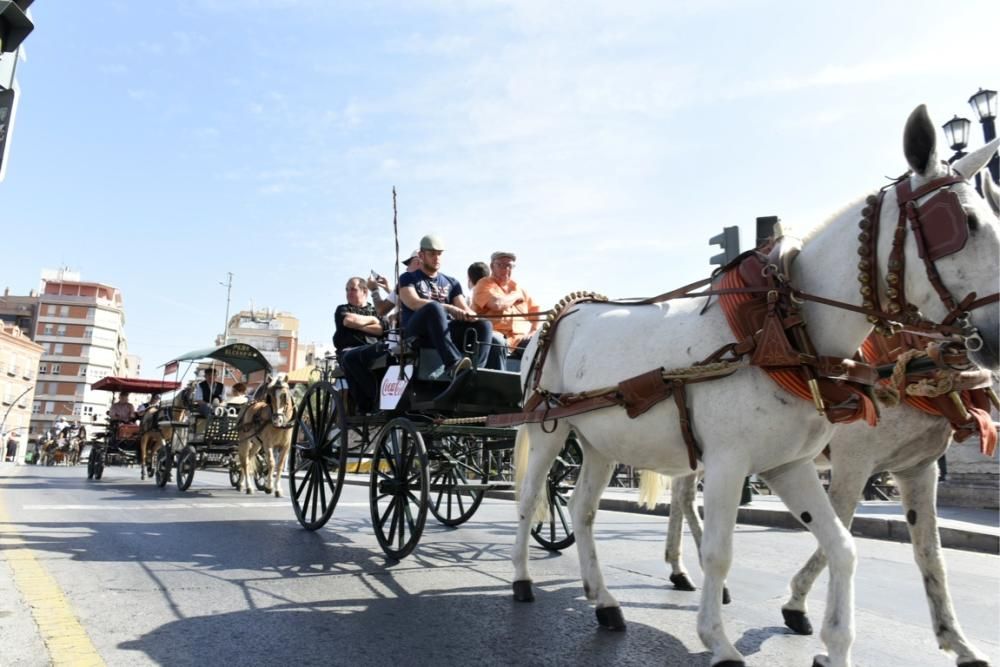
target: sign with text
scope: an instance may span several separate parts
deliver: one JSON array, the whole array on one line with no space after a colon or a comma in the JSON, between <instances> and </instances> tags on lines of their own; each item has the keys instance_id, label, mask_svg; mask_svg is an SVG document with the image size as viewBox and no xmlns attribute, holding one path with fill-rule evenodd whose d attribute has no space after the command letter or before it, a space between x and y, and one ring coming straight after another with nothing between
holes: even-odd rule
<instances>
[{"instance_id":1,"label":"sign with text","mask_svg":"<svg viewBox=\"0 0 1000 667\"><path fill-rule=\"evenodd\" d=\"M390 410L395 409L408 383L412 376L413 368L412 364L404 366L389 366L381 384L379 405L382 410Z\"/></svg>"}]
</instances>

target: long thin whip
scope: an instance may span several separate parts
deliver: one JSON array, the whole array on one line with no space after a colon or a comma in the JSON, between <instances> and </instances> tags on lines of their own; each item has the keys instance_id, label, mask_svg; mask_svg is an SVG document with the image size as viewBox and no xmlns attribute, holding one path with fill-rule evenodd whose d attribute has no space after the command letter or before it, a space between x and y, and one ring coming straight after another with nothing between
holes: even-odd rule
<instances>
[{"instance_id":1,"label":"long thin whip","mask_svg":"<svg viewBox=\"0 0 1000 667\"><path fill-rule=\"evenodd\" d=\"M398 285L399 281L399 274L400 260L399 247L398 224L397 199L396 190L394 185L392 189L393 209L393 223L395 250L394 274L395 282L394 284Z\"/></svg>"}]
</instances>

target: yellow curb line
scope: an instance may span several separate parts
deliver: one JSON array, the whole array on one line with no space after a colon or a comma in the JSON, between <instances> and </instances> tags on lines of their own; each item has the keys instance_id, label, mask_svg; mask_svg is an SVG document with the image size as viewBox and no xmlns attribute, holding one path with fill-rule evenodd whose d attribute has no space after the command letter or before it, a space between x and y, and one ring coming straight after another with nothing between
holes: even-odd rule
<instances>
[{"instance_id":1,"label":"yellow curb line","mask_svg":"<svg viewBox=\"0 0 1000 667\"><path fill-rule=\"evenodd\" d=\"M0 535L8 549L0 550L13 573L14 582L26 604L30 607L40 635L46 646L52 665L59 667L105 667L103 661L58 584L36 559L19 534L11 525L0 495Z\"/></svg>"}]
</instances>

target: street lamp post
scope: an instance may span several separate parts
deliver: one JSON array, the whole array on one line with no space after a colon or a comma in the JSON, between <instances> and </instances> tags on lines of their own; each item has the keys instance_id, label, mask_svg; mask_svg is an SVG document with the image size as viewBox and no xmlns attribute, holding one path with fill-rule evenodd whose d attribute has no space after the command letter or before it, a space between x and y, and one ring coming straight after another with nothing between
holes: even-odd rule
<instances>
[{"instance_id":1,"label":"street lamp post","mask_svg":"<svg viewBox=\"0 0 1000 667\"><path fill-rule=\"evenodd\" d=\"M997 90L985 90L981 88L969 98L969 103L983 127L984 139L985 143L992 141L996 136L995 120L997 115ZM994 183L1000 183L1000 156L995 152L988 165Z\"/></svg>"},{"instance_id":2,"label":"street lamp post","mask_svg":"<svg viewBox=\"0 0 1000 667\"><path fill-rule=\"evenodd\" d=\"M219 282L219 284L227 287L226 312L225 319L225 323L223 335L223 345L228 344L229 319L231 291L233 274L232 272L227 272L228 279L226 283Z\"/></svg>"},{"instance_id":3,"label":"street lamp post","mask_svg":"<svg viewBox=\"0 0 1000 667\"><path fill-rule=\"evenodd\" d=\"M968 119L959 117L956 114L952 119L945 123L942 127L945 133L946 138L950 146L955 152L948 161L949 165L964 156L963 149L967 146L971 126L971 122Z\"/></svg>"}]
</instances>

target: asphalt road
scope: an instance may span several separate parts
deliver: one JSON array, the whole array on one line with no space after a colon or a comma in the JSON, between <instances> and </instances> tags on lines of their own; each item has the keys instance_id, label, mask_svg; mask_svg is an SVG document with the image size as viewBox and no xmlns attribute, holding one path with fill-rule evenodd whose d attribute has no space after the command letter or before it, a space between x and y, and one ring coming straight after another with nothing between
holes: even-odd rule
<instances>
[{"instance_id":1,"label":"asphalt road","mask_svg":"<svg viewBox=\"0 0 1000 667\"><path fill-rule=\"evenodd\" d=\"M365 487L347 486L331 522L319 532L300 529L287 498L239 495L220 472L199 471L188 493L139 481L137 469L108 468L102 482L87 482L84 468L3 467L0 471L0 665L49 665L62 648L110 665L650 665L707 666L709 658L695 632L698 594L673 591L662 558L665 524L661 517L603 511L598 519L599 549L608 586L621 602L629 626L626 633L599 631L590 605L583 599L575 548L558 556L533 547L532 567L537 599L533 604L514 603L510 591L514 508L509 501L487 499L472 521L454 530L439 526L430 515L421 545L400 563L386 562L372 533ZM798 637L784 629L779 611L789 578L815 546L807 533L740 525L735 541L736 558L728 583L735 600L723 611L730 637L753 666L808 665L822 649L818 636ZM918 573L907 544L858 539L856 666L954 665L954 660L936 648ZM958 615L970 639L1000 666L1000 558L985 554L947 550L949 576ZM815 622L822 617L825 576L818 583L810 608ZM686 562L700 582L690 535L685 535ZM39 608L59 623L38 620ZM64 640L51 637L54 627L67 634Z\"/></svg>"}]
</instances>

